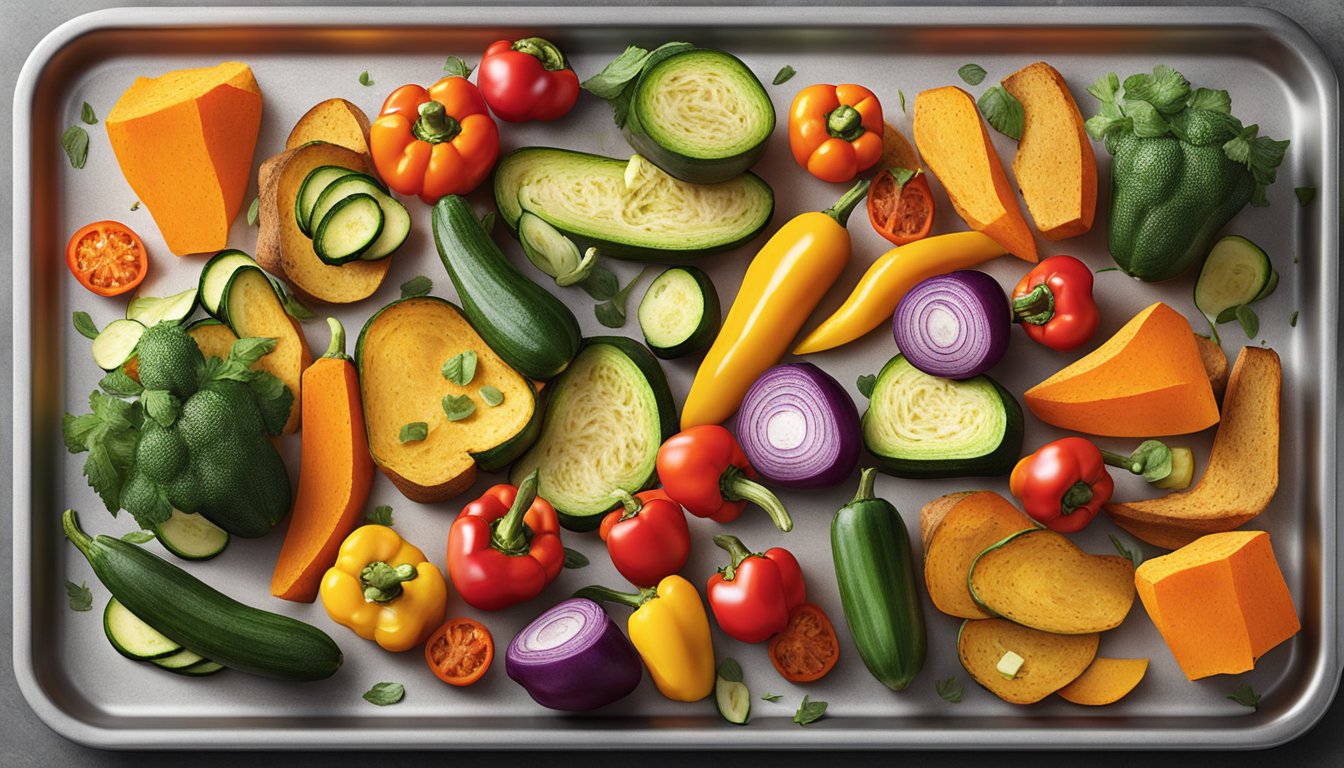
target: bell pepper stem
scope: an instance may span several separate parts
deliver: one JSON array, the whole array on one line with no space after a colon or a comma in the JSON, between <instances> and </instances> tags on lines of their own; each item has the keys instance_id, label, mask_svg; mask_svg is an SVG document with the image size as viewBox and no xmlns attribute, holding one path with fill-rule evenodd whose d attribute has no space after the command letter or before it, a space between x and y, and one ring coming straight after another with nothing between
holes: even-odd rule
<instances>
[{"instance_id":1,"label":"bell pepper stem","mask_svg":"<svg viewBox=\"0 0 1344 768\"><path fill-rule=\"evenodd\" d=\"M1013 299L1012 307L1015 318L1018 322L1039 326L1047 324L1055 315L1055 301L1054 294L1046 284L1042 283L1036 286L1028 293Z\"/></svg>"},{"instance_id":2,"label":"bell pepper stem","mask_svg":"<svg viewBox=\"0 0 1344 768\"><path fill-rule=\"evenodd\" d=\"M617 498L620 503L624 508L624 512L618 521L623 521L631 519L637 516L642 509L643 505L642 502L623 489L617 489L610 494Z\"/></svg>"},{"instance_id":3,"label":"bell pepper stem","mask_svg":"<svg viewBox=\"0 0 1344 768\"><path fill-rule=\"evenodd\" d=\"M526 528L524 522L525 514L537 497L538 476L539 470L535 470L519 484L514 501L509 510L495 525L492 535L492 546L508 554L522 554L527 551Z\"/></svg>"},{"instance_id":4,"label":"bell pepper stem","mask_svg":"<svg viewBox=\"0 0 1344 768\"><path fill-rule=\"evenodd\" d=\"M723 498L730 501L744 500L763 508L782 532L790 532L793 526L792 520L783 504L774 493L767 488L751 480L737 466L731 466L721 475L720 488Z\"/></svg>"},{"instance_id":5,"label":"bell pepper stem","mask_svg":"<svg viewBox=\"0 0 1344 768\"><path fill-rule=\"evenodd\" d=\"M721 572L725 581L732 581L735 577L736 570L744 560L754 555L736 536L725 534L718 534L713 537L714 544L730 554L730 564L725 568Z\"/></svg>"},{"instance_id":6,"label":"bell pepper stem","mask_svg":"<svg viewBox=\"0 0 1344 768\"><path fill-rule=\"evenodd\" d=\"M866 196L871 185L871 180L861 179L852 187L831 207L821 212L834 219L842 227L846 227L849 216L853 210Z\"/></svg>"},{"instance_id":7,"label":"bell pepper stem","mask_svg":"<svg viewBox=\"0 0 1344 768\"><path fill-rule=\"evenodd\" d=\"M335 317L328 317L327 322L331 332L331 336L328 348L321 357L325 359L337 359L346 360L350 359L346 352L346 338L344 329L341 323Z\"/></svg>"},{"instance_id":8,"label":"bell pepper stem","mask_svg":"<svg viewBox=\"0 0 1344 768\"><path fill-rule=\"evenodd\" d=\"M829 136L851 142L862 136L865 130L862 124L862 115L851 106L842 104L826 115L826 126Z\"/></svg>"},{"instance_id":9,"label":"bell pepper stem","mask_svg":"<svg viewBox=\"0 0 1344 768\"><path fill-rule=\"evenodd\" d=\"M603 586L593 585L579 589L572 596L576 598L584 598L599 602L611 602L637 609L649 600L657 598L657 592L655 588L642 588L636 593L625 593Z\"/></svg>"},{"instance_id":10,"label":"bell pepper stem","mask_svg":"<svg viewBox=\"0 0 1344 768\"><path fill-rule=\"evenodd\" d=\"M419 117L412 126L412 133L418 139L434 144L449 142L461 132L461 125L455 118L448 114L443 104L437 101L431 100L423 103L418 107Z\"/></svg>"},{"instance_id":11,"label":"bell pepper stem","mask_svg":"<svg viewBox=\"0 0 1344 768\"><path fill-rule=\"evenodd\" d=\"M518 40L512 45L512 49L532 56L538 59L546 71L559 71L567 68L564 56L555 45L540 37L531 37Z\"/></svg>"},{"instance_id":12,"label":"bell pepper stem","mask_svg":"<svg viewBox=\"0 0 1344 768\"><path fill-rule=\"evenodd\" d=\"M1131 456L1118 454L1112 452L1101 450L1100 452L1103 458L1105 464L1126 470L1133 474L1139 475L1144 473L1144 464Z\"/></svg>"},{"instance_id":13,"label":"bell pepper stem","mask_svg":"<svg viewBox=\"0 0 1344 768\"><path fill-rule=\"evenodd\" d=\"M1069 515L1090 502L1094 495L1092 489L1087 483L1079 481L1069 488L1061 499L1061 514Z\"/></svg>"},{"instance_id":14,"label":"bell pepper stem","mask_svg":"<svg viewBox=\"0 0 1344 768\"><path fill-rule=\"evenodd\" d=\"M393 600L402 593L402 582L414 580L419 574L413 565L406 563L394 567L383 561L375 561L366 565L360 574L360 581L366 601L383 603Z\"/></svg>"},{"instance_id":15,"label":"bell pepper stem","mask_svg":"<svg viewBox=\"0 0 1344 768\"><path fill-rule=\"evenodd\" d=\"M72 509L66 509L62 516L62 528L65 535L86 558L89 554L89 549L92 543L92 538L80 528L78 513Z\"/></svg>"},{"instance_id":16,"label":"bell pepper stem","mask_svg":"<svg viewBox=\"0 0 1344 768\"><path fill-rule=\"evenodd\" d=\"M859 488L850 503L851 504L875 499L875 479L877 471L875 467L868 467L861 470L861 474Z\"/></svg>"}]
</instances>

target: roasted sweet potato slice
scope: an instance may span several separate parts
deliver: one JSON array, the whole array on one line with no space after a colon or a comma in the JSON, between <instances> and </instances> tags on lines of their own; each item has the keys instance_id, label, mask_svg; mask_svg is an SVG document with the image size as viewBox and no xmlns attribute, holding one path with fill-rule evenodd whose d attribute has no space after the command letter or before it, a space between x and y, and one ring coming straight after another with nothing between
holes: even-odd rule
<instances>
[{"instance_id":1,"label":"roasted sweet potato slice","mask_svg":"<svg viewBox=\"0 0 1344 768\"><path fill-rule=\"evenodd\" d=\"M964 621L958 636L958 654L963 666L973 679L1005 701L1016 704L1030 704L1040 701L1079 677L1093 661L1099 644L1099 634L1061 635L1036 630L1002 619L985 619ZM1009 651L1024 660L1011 678L999 671L999 663Z\"/></svg>"},{"instance_id":2,"label":"roasted sweet potato slice","mask_svg":"<svg viewBox=\"0 0 1344 768\"><path fill-rule=\"evenodd\" d=\"M1208 376L1213 393L1218 398L1222 398L1226 390L1230 368L1228 359L1221 346L1210 339L1196 334L1195 339L1202 363Z\"/></svg>"},{"instance_id":3,"label":"roasted sweet potato slice","mask_svg":"<svg viewBox=\"0 0 1344 768\"><path fill-rule=\"evenodd\" d=\"M292 129L286 141L285 149L294 149L313 141L322 141L334 144L366 156L370 156L369 141L370 122L367 116L359 107L344 99L332 98L318 103L302 116Z\"/></svg>"},{"instance_id":4,"label":"roasted sweet potato slice","mask_svg":"<svg viewBox=\"0 0 1344 768\"><path fill-rule=\"evenodd\" d=\"M1080 677L1057 691L1060 697L1074 704L1090 706L1104 706L1118 701L1130 693L1144 677L1150 661L1146 658L1125 659L1097 657Z\"/></svg>"},{"instance_id":5,"label":"roasted sweet potato slice","mask_svg":"<svg viewBox=\"0 0 1344 768\"><path fill-rule=\"evenodd\" d=\"M975 602L968 588L968 579L972 565L981 552L1016 532L1034 528L1033 522L999 494L989 491L971 493L951 494L928 504L921 513L921 529L927 528L926 522L933 524L925 548L924 576L930 597L936 608L946 614L961 618L988 618L993 615Z\"/></svg>"}]
</instances>

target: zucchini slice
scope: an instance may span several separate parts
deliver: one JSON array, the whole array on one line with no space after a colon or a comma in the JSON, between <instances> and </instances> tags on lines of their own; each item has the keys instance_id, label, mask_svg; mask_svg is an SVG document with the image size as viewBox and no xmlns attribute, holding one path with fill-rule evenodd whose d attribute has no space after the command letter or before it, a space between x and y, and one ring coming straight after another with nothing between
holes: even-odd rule
<instances>
[{"instance_id":1,"label":"zucchini slice","mask_svg":"<svg viewBox=\"0 0 1344 768\"><path fill-rule=\"evenodd\" d=\"M227 321L222 312L221 299L225 289L234 272L243 267L248 266L256 267L257 263L245 252L233 249L227 249L219 252L208 260L202 270L199 281L198 294L202 307L213 317L222 321Z\"/></svg>"},{"instance_id":2,"label":"zucchini slice","mask_svg":"<svg viewBox=\"0 0 1344 768\"><path fill-rule=\"evenodd\" d=\"M878 373L867 411L862 418L863 442L883 471L894 476L914 479L1005 475L1011 471L1019 457L1023 438L1023 419L1020 406L1011 394L986 374L959 381L935 377L921 372L898 353Z\"/></svg>"},{"instance_id":3,"label":"zucchini slice","mask_svg":"<svg viewBox=\"0 0 1344 768\"><path fill-rule=\"evenodd\" d=\"M94 362L106 372L117 369L133 356L141 336L147 328L135 320L121 319L113 321L104 327L92 343L91 348Z\"/></svg>"},{"instance_id":4,"label":"zucchini slice","mask_svg":"<svg viewBox=\"0 0 1344 768\"><path fill-rule=\"evenodd\" d=\"M324 264L340 265L357 258L377 241L384 227L385 219L382 207L372 195L364 193L356 193L340 199L325 212L314 234L313 243L314 251Z\"/></svg>"},{"instance_id":5,"label":"zucchini slice","mask_svg":"<svg viewBox=\"0 0 1344 768\"><path fill-rule=\"evenodd\" d=\"M1211 250L1201 270L1194 289L1194 298L1196 305L1210 321L1215 321L1218 316L1229 308L1252 303L1268 296L1277 285L1278 277L1265 251L1248 239L1237 235L1229 235L1218 241Z\"/></svg>"},{"instance_id":6,"label":"zucchini slice","mask_svg":"<svg viewBox=\"0 0 1344 768\"><path fill-rule=\"evenodd\" d=\"M128 658L141 661L162 659L170 657L182 651L181 645L165 636L125 608L114 596L109 599L103 615L103 627L108 640L117 651Z\"/></svg>"},{"instance_id":7,"label":"zucchini slice","mask_svg":"<svg viewBox=\"0 0 1344 768\"><path fill-rule=\"evenodd\" d=\"M206 660L203 656L185 648L171 655L161 658L150 659L149 661L161 668L173 671L184 670Z\"/></svg>"},{"instance_id":8,"label":"zucchini slice","mask_svg":"<svg viewBox=\"0 0 1344 768\"><path fill-rule=\"evenodd\" d=\"M187 676L204 676L213 674L223 669L223 665L208 659L203 659L189 666L178 668L170 668L170 671Z\"/></svg>"},{"instance_id":9,"label":"zucchini slice","mask_svg":"<svg viewBox=\"0 0 1344 768\"><path fill-rule=\"evenodd\" d=\"M312 237L312 214L319 197L329 185L346 176L366 176L343 166L323 165L312 169L304 178L299 187L295 202L295 217L300 230L306 235Z\"/></svg>"},{"instance_id":10,"label":"zucchini slice","mask_svg":"<svg viewBox=\"0 0 1344 768\"><path fill-rule=\"evenodd\" d=\"M138 321L147 328L163 321L182 323L194 312L197 305L198 288L192 288L165 298L138 296L129 301L125 319Z\"/></svg>"},{"instance_id":11,"label":"zucchini slice","mask_svg":"<svg viewBox=\"0 0 1344 768\"><path fill-rule=\"evenodd\" d=\"M749 169L763 154L776 120L773 104L761 83L744 63L730 54L712 49L692 49L666 57L641 74L632 96L624 132L632 148L672 176L691 183L706 184L722 183Z\"/></svg>"},{"instance_id":12,"label":"zucchini slice","mask_svg":"<svg viewBox=\"0 0 1344 768\"><path fill-rule=\"evenodd\" d=\"M751 705L750 691L742 681L731 681L721 677L716 677L714 691L715 701L719 712L726 721L739 725L746 724L749 718Z\"/></svg>"},{"instance_id":13,"label":"zucchini slice","mask_svg":"<svg viewBox=\"0 0 1344 768\"><path fill-rule=\"evenodd\" d=\"M549 384L541 434L536 443L514 464L510 475L515 485L534 470L540 470L538 492L556 508L563 526L576 531L594 530L613 505L612 491L620 489L634 494L655 480L655 460L659 446L677 431L677 414L665 376L656 358L640 343L621 337L594 337L586 340L583 349L561 376Z\"/></svg>"},{"instance_id":14,"label":"zucchini slice","mask_svg":"<svg viewBox=\"0 0 1344 768\"><path fill-rule=\"evenodd\" d=\"M638 321L646 342L655 355L665 360L703 352L709 348L717 334L721 323L721 308L717 293L708 275L698 268L691 266L681 266L668 269L655 278L641 301L638 310Z\"/></svg>"},{"instance_id":15,"label":"zucchini slice","mask_svg":"<svg viewBox=\"0 0 1344 768\"><path fill-rule=\"evenodd\" d=\"M170 517L154 529L155 536L166 549L180 558L190 560L208 560L220 554L227 546L230 538L228 532L214 524L199 514L188 514L173 507Z\"/></svg>"},{"instance_id":16,"label":"zucchini slice","mask_svg":"<svg viewBox=\"0 0 1344 768\"><path fill-rule=\"evenodd\" d=\"M371 261L385 258L402 245L408 236L411 228L411 220L408 211L398 200L388 194L385 188L374 178L366 174L339 169L344 172L333 179L312 198L311 207L306 211L309 218L306 227L303 218L299 219L300 228L316 241L318 227L327 214L344 198L361 193L371 196L378 202L383 214L384 224L377 238L358 254L360 259ZM302 188L296 201L296 208L306 205ZM310 178L318 172L320 168L309 173ZM313 183L319 183L323 177L319 175ZM333 170L337 166L325 166ZM303 215L301 210L295 215Z\"/></svg>"},{"instance_id":17,"label":"zucchini slice","mask_svg":"<svg viewBox=\"0 0 1344 768\"><path fill-rule=\"evenodd\" d=\"M715 185L697 185L678 180L638 155L627 161L559 149L534 147L519 149L502 158L495 171L494 192L499 213L510 231L516 234L524 208L575 241L581 252L593 246L612 258L649 261L682 261L735 248L757 236L769 223L775 206L772 189L759 177L749 172Z\"/></svg>"}]
</instances>

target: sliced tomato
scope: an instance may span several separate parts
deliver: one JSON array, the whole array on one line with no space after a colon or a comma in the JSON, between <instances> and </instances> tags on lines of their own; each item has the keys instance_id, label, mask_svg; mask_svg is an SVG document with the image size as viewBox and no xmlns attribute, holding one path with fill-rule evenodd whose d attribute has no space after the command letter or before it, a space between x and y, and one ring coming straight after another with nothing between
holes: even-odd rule
<instances>
[{"instance_id":1,"label":"sliced tomato","mask_svg":"<svg viewBox=\"0 0 1344 768\"><path fill-rule=\"evenodd\" d=\"M425 646L425 657L429 667L440 680L453 686L468 686L480 679L490 667L494 657L494 641L489 631L481 623L469 618L461 617L450 619L431 635Z\"/></svg>"},{"instance_id":2,"label":"sliced tomato","mask_svg":"<svg viewBox=\"0 0 1344 768\"><path fill-rule=\"evenodd\" d=\"M871 224L880 235L894 244L903 245L921 239L930 233L934 216L934 203L925 173L918 173L898 190L898 180L886 169L882 169L874 180L868 196L868 210Z\"/></svg>"},{"instance_id":3,"label":"sliced tomato","mask_svg":"<svg viewBox=\"0 0 1344 768\"><path fill-rule=\"evenodd\" d=\"M832 623L821 608L811 603L804 603L793 610L788 626L769 641L768 654L772 663L783 677L792 682L810 682L820 679L830 672L837 662L839 654L839 645Z\"/></svg>"},{"instance_id":4,"label":"sliced tomato","mask_svg":"<svg viewBox=\"0 0 1344 768\"><path fill-rule=\"evenodd\" d=\"M85 288L101 296L116 296L132 290L142 282L147 272L148 261L144 246L138 235L128 227L116 221L98 221L83 227L72 236L67 246L66 259L70 271Z\"/></svg>"}]
</instances>

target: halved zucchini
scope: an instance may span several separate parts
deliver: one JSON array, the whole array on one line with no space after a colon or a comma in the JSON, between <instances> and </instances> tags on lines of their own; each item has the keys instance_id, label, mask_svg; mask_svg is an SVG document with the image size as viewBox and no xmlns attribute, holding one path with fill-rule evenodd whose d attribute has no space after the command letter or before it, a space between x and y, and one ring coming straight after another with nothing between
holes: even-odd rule
<instances>
[{"instance_id":1,"label":"halved zucchini","mask_svg":"<svg viewBox=\"0 0 1344 768\"><path fill-rule=\"evenodd\" d=\"M201 304L210 315L222 321L227 320L222 315L220 303L223 292L234 272L243 267L248 266L256 267L257 263L245 252L228 248L219 252L208 260L202 270L199 281L198 294Z\"/></svg>"},{"instance_id":2,"label":"halved zucchini","mask_svg":"<svg viewBox=\"0 0 1344 768\"><path fill-rule=\"evenodd\" d=\"M166 297L137 296L130 301L127 308L126 319L138 321L147 328L163 321L182 323L189 317L197 306L198 288L191 288L185 291Z\"/></svg>"},{"instance_id":3,"label":"halved zucchini","mask_svg":"<svg viewBox=\"0 0 1344 768\"><path fill-rule=\"evenodd\" d=\"M231 330L240 338L255 337L276 339L276 347L252 367L272 373L286 385L294 396L293 406L284 431L289 434L298 428L301 411L301 375L312 361L312 355L300 325L287 314L268 276L257 267L246 267L236 271L229 280L223 293L221 306Z\"/></svg>"},{"instance_id":4,"label":"halved zucchini","mask_svg":"<svg viewBox=\"0 0 1344 768\"><path fill-rule=\"evenodd\" d=\"M668 269L655 278L641 301L638 310L638 321L646 342L655 355L665 360L703 352L713 343L721 324L721 308L714 285L706 273L694 266L681 266Z\"/></svg>"},{"instance_id":5,"label":"halved zucchini","mask_svg":"<svg viewBox=\"0 0 1344 768\"><path fill-rule=\"evenodd\" d=\"M91 350L94 361L102 369L108 371L117 369L133 356L137 345L146 328L144 325L134 320L121 319L113 321L104 327L92 343Z\"/></svg>"},{"instance_id":6,"label":"halved zucchini","mask_svg":"<svg viewBox=\"0 0 1344 768\"><path fill-rule=\"evenodd\" d=\"M940 378L921 372L898 353L879 372L867 410L862 418L863 441L882 471L895 476L918 479L975 476L998 476L1010 473L1020 455L1023 436L1023 419L1020 406L1011 394L986 374L959 381Z\"/></svg>"},{"instance_id":7,"label":"halved zucchini","mask_svg":"<svg viewBox=\"0 0 1344 768\"><path fill-rule=\"evenodd\" d=\"M382 208L373 196L365 193L357 193L339 199L324 215L317 227L313 240L314 251L323 262L330 265L339 265L356 259L376 241L382 232L385 219Z\"/></svg>"},{"instance_id":8,"label":"halved zucchini","mask_svg":"<svg viewBox=\"0 0 1344 768\"><path fill-rule=\"evenodd\" d=\"M1229 235L1219 240L1211 250L1201 270L1194 289L1195 304L1211 322L1227 309L1257 301L1269 295L1277 285L1278 277L1265 251L1248 239L1237 235Z\"/></svg>"},{"instance_id":9,"label":"halved zucchini","mask_svg":"<svg viewBox=\"0 0 1344 768\"><path fill-rule=\"evenodd\" d=\"M154 529L154 533L162 545L176 556L189 560L205 560L215 557L224 550L229 542L229 533L198 514L189 514L173 508L170 517Z\"/></svg>"},{"instance_id":10,"label":"halved zucchini","mask_svg":"<svg viewBox=\"0 0 1344 768\"><path fill-rule=\"evenodd\" d=\"M594 337L586 340L583 349L561 376L547 385L548 396L540 439L512 466L511 477L515 485L533 471L539 469L538 493L555 507L565 528L581 531L595 529L613 505L612 492L619 489L634 494L655 480L655 460L659 446L677 431L677 414L665 376L656 358L641 344L623 337Z\"/></svg>"},{"instance_id":11,"label":"halved zucchini","mask_svg":"<svg viewBox=\"0 0 1344 768\"><path fill-rule=\"evenodd\" d=\"M128 658L140 661L163 659L173 656L183 650L180 644L165 636L125 608L114 596L108 600L103 617L103 627L108 640L117 651Z\"/></svg>"},{"instance_id":12,"label":"halved zucchini","mask_svg":"<svg viewBox=\"0 0 1344 768\"><path fill-rule=\"evenodd\" d=\"M300 230L311 237L313 228L312 212L322 192L331 184L340 178L350 175L366 176L343 166L325 165L312 169L304 178L299 187L295 203L295 217Z\"/></svg>"}]
</instances>

